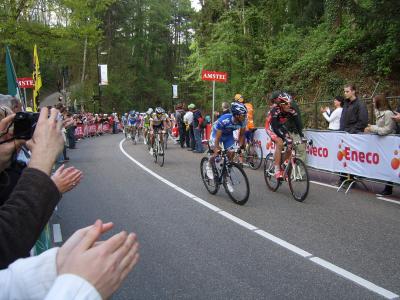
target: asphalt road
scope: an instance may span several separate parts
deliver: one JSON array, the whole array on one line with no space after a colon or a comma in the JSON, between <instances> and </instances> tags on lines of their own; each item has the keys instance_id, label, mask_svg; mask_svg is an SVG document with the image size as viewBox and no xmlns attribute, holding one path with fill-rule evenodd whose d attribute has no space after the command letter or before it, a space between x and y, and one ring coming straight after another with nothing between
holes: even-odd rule
<instances>
[{"instance_id":1,"label":"asphalt road","mask_svg":"<svg viewBox=\"0 0 400 300\"><path fill-rule=\"evenodd\" d=\"M245 206L234 205L222 188L215 197L207 192L200 178L199 163L202 155L192 153L170 144L168 148L164 167L157 166L142 144L134 145L128 140L120 144L123 134L83 140L78 143L78 149L70 151L71 164L84 171L84 179L78 187L64 196L58 211L64 241L77 229L92 223L98 218L116 223L114 232L125 230L137 232L141 246L141 260L113 299L364 299L397 298L400 293L400 204L378 200L374 193L356 190L345 195L328 186L312 184L309 195L304 203L294 202L286 183L275 194L266 189L262 172L246 169L250 182L250 198ZM323 176L317 175L315 179L320 180Z\"/></svg>"}]
</instances>

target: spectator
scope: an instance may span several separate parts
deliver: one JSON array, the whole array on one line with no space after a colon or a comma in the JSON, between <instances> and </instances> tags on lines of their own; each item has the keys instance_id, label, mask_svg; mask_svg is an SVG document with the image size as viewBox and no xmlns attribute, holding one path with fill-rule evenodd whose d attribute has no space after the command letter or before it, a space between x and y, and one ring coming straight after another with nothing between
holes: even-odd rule
<instances>
[{"instance_id":1,"label":"spectator","mask_svg":"<svg viewBox=\"0 0 400 300\"><path fill-rule=\"evenodd\" d=\"M186 125L186 132L187 130L186 136L190 142L189 144L188 151L192 151L195 150L195 144L193 128L193 109L195 108L195 104L191 104L187 106L189 111L187 111L184 117L184 121Z\"/></svg>"},{"instance_id":2,"label":"spectator","mask_svg":"<svg viewBox=\"0 0 400 300\"><path fill-rule=\"evenodd\" d=\"M112 120L113 124L112 122L113 127L112 130L113 134L119 133L118 124L119 126L119 120L118 115L116 112L112 114Z\"/></svg>"},{"instance_id":3,"label":"spectator","mask_svg":"<svg viewBox=\"0 0 400 300\"><path fill-rule=\"evenodd\" d=\"M400 125L398 124L397 123L399 123L400 121L400 104L399 104L396 111L394 116L391 118L396 122L396 130L396 134L400 134Z\"/></svg>"},{"instance_id":4,"label":"spectator","mask_svg":"<svg viewBox=\"0 0 400 300\"><path fill-rule=\"evenodd\" d=\"M100 243L96 243L101 235L113 228L112 222L104 224L98 219L94 225L76 231L61 248L50 249L38 256L19 260L9 266L6 270L0 271L0 299L17 299L109 299L136 264L139 258L138 249L139 245L136 239L136 235L132 233L121 232Z\"/></svg>"},{"instance_id":5,"label":"spectator","mask_svg":"<svg viewBox=\"0 0 400 300\"><path fill-rule=\"evenodd\" d=\"M27 144L32 153L31 159L28 166L23 172L17 184L9 197L4 204L0 208L0 268L4 268L14 261L19 258L28 256L30 251L50 217L61 196L56 186L49 176L52 168L57 157L63 146L63 139L61 135L61 120L57 120L58 110L52 109L48 118L48 108L42 108L38 122L32 139L27 142ZM15 150L14 141L0 144L0 161L1 171L8 164L11 159L12 154ZM14 116L9 116L1 122L0 132L12 122ZM3 142L11 136L2 136ZM15 145L21 145L22 142L16 141Z\"/></svg>"},{"instance_id":6,"label":"spectator","mask_svg":"<svg viewBox=\"0 0 400 300\"><path fill-rule=\"evenodd\" d=\"M72 116L72 114L68 112L65 114L64 125L66 129L66 136L68 141L68 145L69 149L75 149L76 147L75 132L76 126L76 122Z\"/></svg>"},{"instance_id":7,"label":"spectator","mask_svg":"<svg viewBox=\"0 0 400 300\"><path fill-rule=\"evenodd\" d=\"M323 115L327 122L329 122L329 127L327 127L331 130L339 130L340 128L340 121L343 108L344 98L340 96L336 96L333 101L334 106L335 108L333 112L330 111L329 107L321 108L321 113L322 111Z\"/></svg>"},{"instance_id":8,"label":"spectator","mask_svg":"<svg viewBox=\"0 0 400 300\"><path fill-rule=\"evenodd\" d=\"M368 122L368 112L365 103L361 102L357 96L356 88L354 84L348 84L344 86L345 103L344 104L340 121L340 130L345 131L352 134L358 133L362 133L367 126Z\"/></svg>"},{"instance_id":9,"label":"spectator","mask_svg":"<svg viewBox=\"0 0 400 300\"><path fill-rule=\"evenodd\" d=\"M179 143L182 149L183 148L184 148L186 137L186 132L184 118L185 112L182 105L180 103L176 108L176 114L175 116L179 132ZM188 148L189 147L189 143L187 143Z\"/></svg>"},{"instance_id":10,"label":"spectator","mask_svg":"<svg viewBox=\"0 0 400 300\"><path fill-rule=\"evenodd\" d=\"M363 133L368 124L368 112L365 104L358 99L357 94L356 86L353 84L348 84L344 86L344 92L345 100L341 116L340 123L340 130L345 131L351 134ZM353 178L351 174L340 174L340 177L336 185L341 186L343 182L347 179L348 184Z\"/></svg>"},{"instance_id":11,"label":"spectator","mask_svg":"<svg viewBox=\"0 0 400 300\"><path fill-rule=\"evenodd\" d=\"M14 96L0 94L0 106L3 107L5 106L9 108L13 113L20 112L22 111L22 107L21 103L17 98L13 97Z\"/></svg>"},{"instance_id":12,"label":"spectator","mask_svg":"<svg viewBox=\"0 0 400 300\"><path fill-rule=\"evenodd\" d=\"M222 115L230 113L230 104L227 102L223 102L221 106L222 112L219 116L223 116Z\"/></svg>"},{"instance_id":13,"label":"spectator","mask_svg":"<svg viewBox=\"0 0 400 300\"><path fill-rule=\"evenodd\" d=\"M195 143L195 149L192 153L203 153L204 151L202 144L202 134L203 130L202 125L205 121L201 113L201 111L194 106L193 109L193 127Z\"/></svg>"},{"instance_id":14,"label":"spectator","mask_svg":"<svg viewBox=\"0 0 400 300\"><path fill-rule=\"evenodd\" d=\"M370 133L375 133L382 136L390 134L395 133L396 128L396 124L392 117L394 116L394 112L391 109L388 101L384 94L377 94L373 99L374 109L376 121L376 125L372 125L368 124L368 125L363 132ZM384 190L377 195L391 195L393 191L393 183L389 182L385 186Z\"/></svg>"}]
</instances>

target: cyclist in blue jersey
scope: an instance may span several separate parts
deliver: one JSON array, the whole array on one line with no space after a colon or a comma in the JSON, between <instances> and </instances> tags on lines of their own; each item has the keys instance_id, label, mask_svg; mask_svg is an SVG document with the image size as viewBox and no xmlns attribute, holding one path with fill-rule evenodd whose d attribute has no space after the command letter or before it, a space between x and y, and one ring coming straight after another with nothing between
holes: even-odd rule
<instances>
[{"instance_id":1,"label":"cyclist in blue jersey","mask_svg":"<svg viewBox=\"0 0 400 300\"><path fill-rule=\"evenodd\" d=\"M247 117L247 109L242 103L234 102L231 105L231 113L225 114L220 117L214 124L211 136L211 143L214 147L214 154L217 154L221 150L220 143L222 143L225 149L229 150L234 148L235 144L233 133L235 130L239 130L239 146L242 147L245 145L245 130L247 122L246 115ZM231 158L233 157L233 153L229 153L228 157Z\"/></svg>"},{"instance_id":2,"label":"cyclist in blue jersey","mask_svg":"<svg viewBox=\"0 0 400 300\"><path fill-rule=\"evenodd\" d=\"M215 163L215 158L221 149L220 144L222 142L224 149L229 150L234 150L235 146L235 140L233 134L234 130L239 130L239 135L238 139L240 148L244 148L245 144L245 131L247 123L247 110L244 104L237 102L233 102L231 105L231 112L223 115L214 123L212 132L210 140L210 144L214 149L214 153L209 162L214 165ZM208 163L206 170L208 178L213 179L213 175L212 166ZM230 161L233 159L234 153L233 151L229 151L227 155Z\"/></svg>"}]
</instances>

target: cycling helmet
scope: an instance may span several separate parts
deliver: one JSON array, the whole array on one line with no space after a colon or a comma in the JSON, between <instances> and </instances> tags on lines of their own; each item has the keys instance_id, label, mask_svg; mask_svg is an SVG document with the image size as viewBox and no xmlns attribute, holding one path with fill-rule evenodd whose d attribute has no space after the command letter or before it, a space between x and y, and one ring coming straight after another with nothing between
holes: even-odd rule
<instances>
[{"instance_id":1,"label":"cycling helmet","mask_svg":"<svg viewBox=\"0 0 400 300\"><path fill-rule=\"evenodd\" d=\"M155 110L155 113L158 114L164 114L165 112L165 110L163 108L159 107L158 106Z\"/></svg>"},{"instance_id":2,"label":"cycling helmet","mask_svg":"<svg viewBox=\"0 0 400 300\"><path fill-rule=\"evenodd\" d=\"M290 104L291 100L292 102L292 97L287 93L286 92L282 92L282 94L281 92L275 100L275 103L280 104Z\"/></svg>"},{"instance_id":3,"label":"cycling helmet","mask_svg":"<svg viewBox=\"0 0 400 300\"><path fill-rule=\"evenodd\" d=\"M244 102L244 98L241 94L237 94L234 96L234 100L239 102L242 103Z\"/></svg>"},{"instance_id":4,"label":"cycling helmet","mask_svg":"<svg viewBox=\"0 0 400 300\"><path fill-rule=\"evenodd\" d=\"M146 113L150 115L151 114L153 113L153 109L152 108L148 108L147 112Z\"/></svg>"},{"instance_id":5,"label":"cycling helmet","mask_svg":"<svg viewBox=\"0 0 400 300\"><path fill-rule=\"evenodd\" d=\"M247 114L247 110L244 104L237 102L233 102L231 105L231 109L232 115L245 115Z\"/></svg>"}]
</instances>

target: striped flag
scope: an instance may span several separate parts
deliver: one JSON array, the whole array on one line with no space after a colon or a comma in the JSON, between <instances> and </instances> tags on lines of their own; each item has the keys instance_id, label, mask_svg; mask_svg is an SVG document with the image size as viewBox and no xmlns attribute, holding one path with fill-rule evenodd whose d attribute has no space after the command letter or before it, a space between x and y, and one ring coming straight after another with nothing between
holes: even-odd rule
<instances>
[{"instance_id":1,"label":"striped flag","mask_svg":"<svg viewBox=\"0 0 400 300\"><path fill-rule=\"evenodd\" d=\"M34 84L33 95L33 104L34 108L33 109L35 113L37 110L37 101L36 101L39 94L39 91L42 85L41 73L40 72L39 60L37 52L37 47L35 43L34 47L34 51L33 64L34 68L33 75Z\"/></svg>"}]
</instances>

